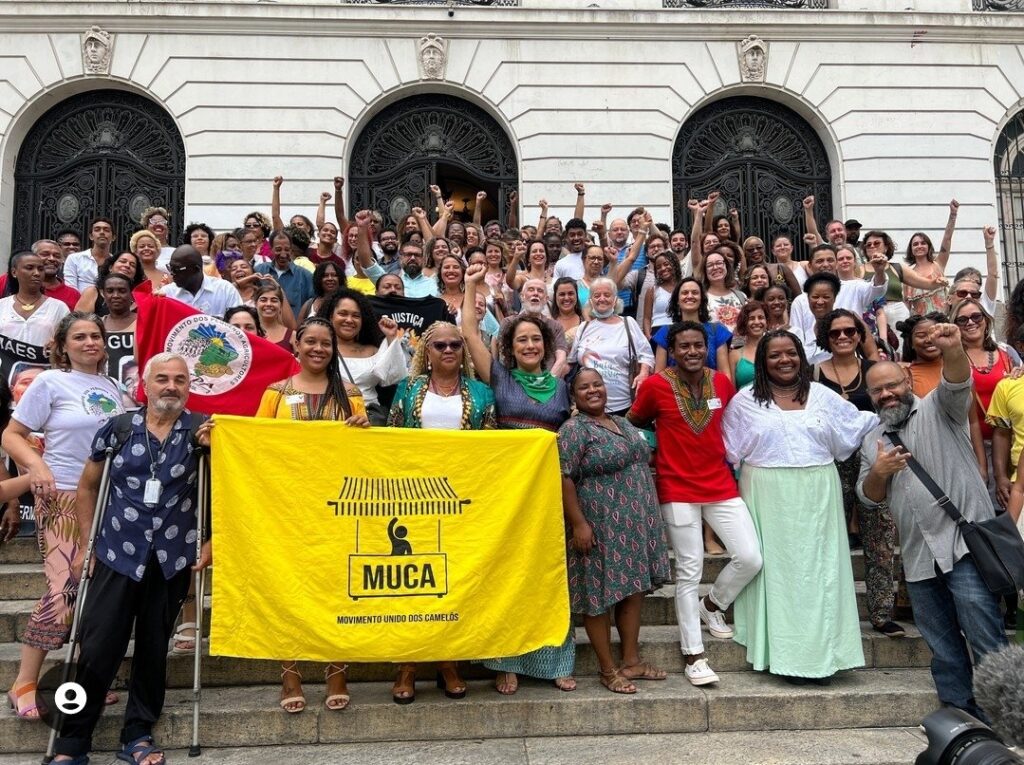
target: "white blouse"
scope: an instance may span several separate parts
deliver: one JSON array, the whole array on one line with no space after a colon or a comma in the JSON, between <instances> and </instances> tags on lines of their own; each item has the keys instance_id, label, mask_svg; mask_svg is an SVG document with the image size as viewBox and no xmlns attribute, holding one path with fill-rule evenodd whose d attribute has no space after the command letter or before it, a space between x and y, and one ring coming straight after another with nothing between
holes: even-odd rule
<instances>
[{"instance_id":1,"label":"white blouse","mask_svg":"<svg viewBox=\"0 0 1024 765\"><path fill-rule=\"evenodd\" d=\"M342 377L357 386L363 394L365 404L379 403L376 386L381 385L385 386L395 384L408 375L407 358L403 350L402 343L398 340L392 343L385 339L376 353L369 357L345 357L340 361Z\"/></svg>"},{"instance_id":2,"label":"white blouse","mask_svg":"<svg viewBox=\"0 0 1024 765\"><path fill-rule=\"evenodd\" d=\"M781 409L772 402L766 407L754 401L752 387L745 388L732 399L725 411L722 426L728 461L735 465L745 462L756 467L800 467L819 466L847 459L860 447L864 436L878 424L878 417L873 413L860 411L851 403L819 383L812 382L805 409L788 411Z\"/></svg>"}]
</instances>

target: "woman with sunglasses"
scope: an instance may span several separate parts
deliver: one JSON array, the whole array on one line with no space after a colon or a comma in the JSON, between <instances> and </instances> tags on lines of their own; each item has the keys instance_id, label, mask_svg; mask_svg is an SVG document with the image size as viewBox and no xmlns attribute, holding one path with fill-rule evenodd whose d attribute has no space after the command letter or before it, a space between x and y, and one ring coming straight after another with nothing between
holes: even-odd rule
<instances>
[{"instance_id":1,"label":"woman with sunglasses","mask_svg":"<svg viewBox=\"0 0 1024 765\"><path fill-rule=\"evenodd\" d=\"M905 261L910 271L923 277L943 279L950 253L952 238L955 229L959 205L958 200L954 199L949 202L949 213L940 249L937 254L931 239L923 232L916 232L912 235L906 251ZM911 286L904 287L904 299L911 313L917 315L922 315L931 311L942 311L947 307L948 289L944 283L936 287L922 289Z\"/></svg>"},{"instance_id":2,"label":"woman with sunglasses","mask_svg":"<svg viewBox=\"0 0 1024 765\"><path fill-rule=\"evenodd\" d=\"M304 321L295 334L296 353L300 368L298 373L269 387L263 394L256 416L299 421L340 421L352 427L369 427L362 395L357 387L345 381L341 374L337 341L330 321L316 316ZM287 714L299 713L305 709L306 701L301 688L301 677L294 661L282 663L282 685L280 706ZM346 708L350 700L345 674L347 665L332 661L325 669L326 692L325 707L333 712Z\"/></svg>"},{"instance_id":3,"label":"woman with sunglasses","mask_svg":"<svg viewBox=\"0 0 1024 765\"><path fill-rule=\"evenodd\" d=\"M409 376L399 383L387 422L390 427L459 430L496 429L493 393L488 386L475 378L468 349L458 328L447 322L435 322L424 331L420 338L409 369ZM466 696L466 684L459 675L457 663L453 661L438 662L437 684L448 698L457 699ZM403 705L415 702L416 663L400 664L392 690L393 702Z\"/></svg>"},{"instance_id":4,"label":"woman with sunglasses","mask_svg":"<svg viewBox=\"0 0 1024 765\"><path fill-rule=\"evenodd\" d=\"M903 637L906 633L901 626L892 621L894 567L895 525L887 511L880 509L866 510L857 499L855 489L860 469L860 449L846 459L836 463L840 478L847 529L852 539L858 533L863 543L866 568L865 577L869 618L874 629L891 638ZM875 362L861 355L861 345L868 333L864 323L851 310L835 309L819 320L816 327L817 345L830 353L832 357L813 366L813 379L852 403L862 412L874 412L867 392L866 373Z\"/></svg>"}]
</instances>

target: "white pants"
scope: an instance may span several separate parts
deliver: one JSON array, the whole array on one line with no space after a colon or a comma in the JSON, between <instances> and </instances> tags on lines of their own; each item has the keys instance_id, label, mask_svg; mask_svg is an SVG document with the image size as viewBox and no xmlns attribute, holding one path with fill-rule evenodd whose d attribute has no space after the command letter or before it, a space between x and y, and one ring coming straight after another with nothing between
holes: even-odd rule
<instances>
[{"instance_id":1,"label":"white pants","mask_svg":"<svg viewBox=\"0 0 1024 765\"><path fill-rule=\"evenodd\" d=\"M703 518L719 537L732 557L716 580L709 595L711 601L724 611L762 568L762 559L756 532L748 509L740 496L722 502L703 504L679 503L666 503L661 505L661 512L675 556L676 578L675 602L682 652L687 655L695 655L704 652L698 607L698 589L702 573L704 558L703 536L701 522Z\"/></svg>"}]
</instances>

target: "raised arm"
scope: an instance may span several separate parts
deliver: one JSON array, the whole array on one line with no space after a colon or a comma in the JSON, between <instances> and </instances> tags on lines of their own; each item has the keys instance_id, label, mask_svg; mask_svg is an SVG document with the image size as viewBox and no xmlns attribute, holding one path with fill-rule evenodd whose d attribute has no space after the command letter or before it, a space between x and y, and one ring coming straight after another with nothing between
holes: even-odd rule
<instances>
[{"instance_id":1,"label":"raised arm","mask_svg":"<svg viewBox=\"0 0 1024 765\"><path fill-rule=\"evenodd\" d=\"M514 291L518 289L517 278L519 274L519 266L523 254L521 249L514 248L508 263L505 274L505 282L508 287Z\"/></svg>"},{"instance_id":2,"label":"raised arm","mask_svg":"<svg viewBox=\"0 0 1024 765\"><path fill-rule=\"evenodd\" d=\"M426 213L421 207L413 207L410 213L414 216L425 244L427 240L434 238L435 234L429 223Z\"/></svg>"},{"instance_id":3,"label":"raised arm","mask_svg":"<svg viewBox=\"0 0 1024 765\"><path fill-rule=\"evenodd\" d=\"M693 217L693 223L690 241L692 273L699 281L702 277L702 264L703 258L702 249L703 227L703 211L702 206L707 204L706 201L702 202L691 198L686 204Z\"/></svg>"},{"instance_id":4,"label":"raised arm","mask_svg":"<svg viewBox=\"0 0 1024 765\"><path fill-rule=\"evenodd\" d=\"M707 199L708 205L703 211L703 231L714 232L714 213L715 205L722 193L716 190L709 193Z\"/></svg>"},{"instance_id":5,"label":"raised arm","mask_svg":"<svg viewBox=\"0 0 1024 765\"><path fill-rule=\"evenodd\" d=\"M573 217L583 220L585 212L585 188L584 184L580 182L576 182L574 185L577 194Z\"/></svg>"},{"instance_id":6,"label":"raised arm","mask_svg":"<svg viewBox=\"0 0 1024 765\"><path fill-rule=\"evenodd\" d=\"M623 280L630 271L639 254L642 249L653 224L652 219L649 213L643 212L643 223L639 226L629 250L621 262L611 264L609 275L615 282L617 286L621 284Z\"/></svg>"},{"instance_id":7,"label":"raised arm","mask_svg":"<svg viewBox=\"0 0 1024 765\"><path fill-rule=\"evenodd\" d=\"M506 226L513 229L519 227L518 222L518 191L512 190L509 194L507 200Z\"/></svg>"},{"instance_id":8,"label":"raised arm","mask_svg":"<svg viewBox=\"0 0 1024 765\"><path fill-rule=\"evenodd\" d=\"M482 382L490 385L491 379L490 369L492 361L492 356L480 334L479 327L479 320L476 313L475 298L478 287L483 284L486 273L486 265L477 262L467 270L465 277L465 289L461 314L461 329L477 375Z\"/></svg>"},{"instance_id":9,"label":"raised arm","mask_svg":"<svg viewBox=\"0 0 1024 765\"><path fill-rule=\"evenodd\" d=\"M946 281L941 274L936 276L924 277L913 269L905 266L901 270L901 281L908 286L915 288L928 290L933 289ZM944 263L941 269L944 272Z\"/></svg>"},{"instance_id":10,"label":"raised arm","mask_svg":"<svg viewBox=\"0 0 1024 765\"><path fill-rule=\"evenodd\" d=\"M815 239L813 247L824 241L821 236L816 222L814 216L815 197L811 195L803 198L804 221L807 234L812 234Z\"/></svg>"},{"instance_id":11,"label":"raised arm","mask_svg":"<svg viewBox=\"0 0 1024 765\"><path fill-rule=\"evenodd\" d=\"M349 228L351 224L346 214L344 202L344 196L343 192L344 180L340 175L333 178L334 190L334 209L336 221L339 227L339 239L344 238L345 231Z\"/></svg>"},{"instance_id":12,"label":"raised arm","mask_svg":"<svg viewBox=\"0 0 1024 765\"><path fill-rule=\"evenodd\" d=\"M539 221L537 228L538 232L538 236L542 237L543 236L549 210L549 204L547 200L542 198L539 201L540 214Z\"/></svg>"},{"instance_id":13,"label":"raised arm","mask_svg":"<svg viewBox=\"0 0 1024 765\"><path fill-rule=\"evenodd\" d=\"M449 200L441 204L441 211L437 220L432 227L432 235L439 237L446 235L449 222L454 214L454 205L453 201Z\"/></svg>"},{"instance_id":14,"label":"raised arm","mask_svg":"<svg viewBox=\"0 0 1024 765\"><path fill-rule=\"evenodd\" d=\"M739 243L743 241L741 223L738 208L730 208L729 215L731 230L734 236L734 240L732 241Z\"/></svg>"},{"instance_id":15,"label":"raised arm","mask_svg":"<svg viewBox=\"0 0 1024 765\"><path fill-rule=\"evenodd\" d=\"M367 210L363 210L356 213L355 218L355 222L358 227L357 256L359 266L363 269L369 268L374 263L374 257L371 243L370 228L373 220L371 213Z\"/></svg>"},{"instance_id":16,"label":"raised arm","mask_svg":"<svg viewBox=\"0 0 1024 765\"><path fill-rule=\"evenodd\" d=\"M273 180L273 186L271 206L272 224L275 230L280 231L284 226L280 213L280 190L283 180L283 176L276 176Z\"/></svg>"},{"instance_id":17,"label":"raised arm","mask_svg":"<svg viewBox=\"0 0 1024 765\"><path fill-rule=\"evenodd\" d=\"M949 213L944 233L939 252L936 255L936 262L944 274L951 250L952 239L955 229L959 203L956 199L952 199L949 204Z\"/></svg>"},{"instance_id":18,"label":"raised arm","mask_svg":"<svg viewBox=\"0 0 1024 765\"><path fill-rule=\"evenodd\" d=\"M326 221L326 204L331 198L330 192L322 192L320 198L315 221L318 232L321 229Z\"/></svg>"},{"instance_id":19,"label":"raised arm","mask_svg":"<svg viewBox=\"0 0 1024 765\"><path fill-rule=\"evenodd\" d=\"M986 276L984 288L986 294L992 302L996 302L999 275L997 254L995 247L995 240L996 230L994 226L987 226L983 230L986 258Z\"/></svg>"},{"instance_id":20,"label":"raised arm","mask_svg":"<svg viewBox=\"0 0 1024 765\"><path fill-rule=\"evenodd\" d=\"M481 190L476 193L476 203L474 209L472 222L480 226L483 224L482 217L482 204L487 196L486 191Z\"/></svg>"}]
</instances>

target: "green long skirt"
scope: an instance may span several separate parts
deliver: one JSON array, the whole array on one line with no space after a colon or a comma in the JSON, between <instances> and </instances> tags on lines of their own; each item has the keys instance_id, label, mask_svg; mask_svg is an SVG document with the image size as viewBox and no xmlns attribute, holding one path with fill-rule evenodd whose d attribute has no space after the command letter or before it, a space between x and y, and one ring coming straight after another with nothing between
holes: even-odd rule
<instances>
[{"instance_id":1,"label":"green long skirt","mask_svg":"<svg viewBox=\"0 0 1024 765\"><path fill-rule=\"evenodd\" d=\"M834 463L822 466L794 468L760 468L744 465L740 477L740 492L750 511L759 538L764 562L761 572L742 591L734 604L735 640L746 647L746 657L756 670L767 670L774 674L811 678L827 677L838 671L865 665L840 483Z\"/></svg>"}]
</instances>

